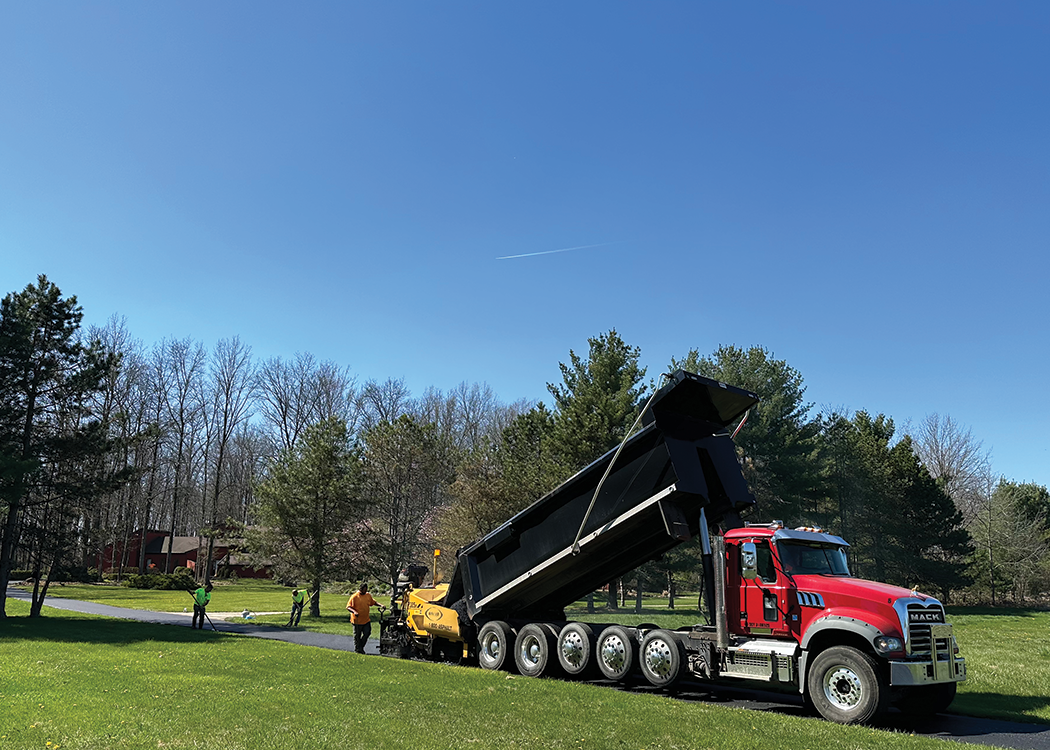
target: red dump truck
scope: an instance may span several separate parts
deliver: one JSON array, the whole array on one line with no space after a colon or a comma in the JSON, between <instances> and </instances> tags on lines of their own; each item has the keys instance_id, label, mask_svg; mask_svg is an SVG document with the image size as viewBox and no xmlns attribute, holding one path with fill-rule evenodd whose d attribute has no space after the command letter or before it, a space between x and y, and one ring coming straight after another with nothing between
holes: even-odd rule
<instances>
[{"instance_id":1,"label":"red dump truck","mask_svg":"<svg viewBox=\"0 0 1050 750\"><path fill-rule=\"evenodd\" d=\"M407 566L395 589L391 611L381 622L381 652L389 656L430 658L476 664L485 669L513 669L524 675L624 681L643 678L654 686L671 689L683 680L748 681L797 692L825 718L842 723L868 723L893 704L909 713L933 713L948 707L967 671L940 601L917 591L851 577L847 563L847 541L819 529L742 523L739 514L754 505L728 429L759 401L756 394L679 370L646 403L642 430L492 532L458 551L455 570L448 583L424 588L425 566ZM568 621L565 607L694 536L701 537L706 606L714 622L671 629Z\"/></svg>"}]
</instances>

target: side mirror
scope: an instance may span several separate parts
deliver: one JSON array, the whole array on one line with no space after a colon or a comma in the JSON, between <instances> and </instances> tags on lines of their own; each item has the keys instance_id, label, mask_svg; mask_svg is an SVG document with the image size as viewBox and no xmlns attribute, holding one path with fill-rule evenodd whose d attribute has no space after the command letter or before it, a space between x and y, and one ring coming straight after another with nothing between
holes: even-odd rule
<instances>
[{"instance_id":1,"label":"side mirror","mask_svg":"<svg viewBox=\"0 0 1050 750\"><path fill-rule=\"evenodd\" d=\"M758 578L757 563L757 549L755 543L751 542L741 543L740 550L741 574L742 578L752 580Z\"/></svg>"}]
</instances>

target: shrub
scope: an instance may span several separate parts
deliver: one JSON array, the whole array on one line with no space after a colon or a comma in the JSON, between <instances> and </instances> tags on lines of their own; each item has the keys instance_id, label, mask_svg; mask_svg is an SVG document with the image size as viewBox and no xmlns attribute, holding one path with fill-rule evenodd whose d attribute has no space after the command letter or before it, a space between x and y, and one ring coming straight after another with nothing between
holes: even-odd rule
<instances>
[{"instance_id":1,"label":"shrub","mask_svg":"<svg viewBox=\"0 0 1050 750\"><path fill-rule=\"evenodd\" d=\"M195 582L191 576L179 573L167 574L153 573L142 575L133 574L128 576L124 583L125 587L141 589L177 590L192 590L195 586Z\"/></svg>"},{"instance_id":2,"label":"shrub","mask_svg":"<svg viewBox=\"0 0 1050 750\"><path fill-rule=\"evenodd\" d=\"M104 568L103 572L104 576L124 576L132 574L136 574L140 571L137 566L126 566L122 568L114 566L116 567L110 567Z\"/></svg>"},{"instance_id":3,"label":"shrub","mask_svg":"<svg viewBox=\"0 0 1050 750\"><path fill-rule=\"evenodd\" d=\"M55 569L49 577L51 581L60 582L72 582L89 583L97 579L91 574L86 566L60 566Z\"/></svg>"}]
</instances>

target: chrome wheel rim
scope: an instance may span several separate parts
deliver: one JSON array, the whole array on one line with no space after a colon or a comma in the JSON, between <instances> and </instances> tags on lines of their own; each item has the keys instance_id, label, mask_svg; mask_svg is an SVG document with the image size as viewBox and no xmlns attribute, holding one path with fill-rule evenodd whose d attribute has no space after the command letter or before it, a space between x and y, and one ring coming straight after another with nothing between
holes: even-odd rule
<instances>
[{"instance_id":1,"label":"chrome wheel rim","mask_svg":"<svg viewBox=\"0 0 1050 750\"><path fill-rule=\"evenodd\" d=\"M670 645L662 639L657 638L652 640L646 645L644 657L647 668L655 676L665 679L671 676L673 667L672 655Z\"/></svg>"},{"instance_id":2,"label":"chrome wheel rim","mask_svg":"<svg viewBox=\"0 0 1050 750\"><path fill-rule=\"evenodd\" d=\"M846 666L838 665L826 671L822 683L823 692L826 699L837 708L847 710L855 708L863 697L863 683L857 674Z\"/></svg>"},{"instance_id":3,"label":"chrome wheel rim","mask_svg":"<svg viewBox=\"0 0 1050 750\"><path fill-rule=\"evenodd\" d=\"M623 670L626 660L626 645L619 636L611 635L603 640L601 652L601 657L604 664L608 667L610 671L616 674L620 674Z\"/></svg>"},{"instance_id":4,"label":"chrome wheel rim","mask_svg":"<svg viewBox=\"0 0 1050 750\"><path fill-rule=\"evenodd\" d=\"M536 667L539 665L542 648L538 637L529 633L521 641L519 649L519 653L522 664L532 667Z\"/></svg>"},{"instance_id":5,"label":"chrome wheel rim","mask_svg":"<svg viewBox=\"0 0 1050 750\"><path fill-rule=\"evenodd\" d=\"M585 657L583 639L579 633L574 631L569 631L562 636L561 651L564 662L577 670L583 666Z\"/></svg>"},{"instance_id":6,"label":"chrome wheel rim","mask_svg":"<svg viewBox=\"0 0 1050 750\"><path fill-rule=\"evenodd\" d=\"M500 640L496 633L490 631L483 637L481 645L481 656L484 661L491 664L497 663L499 659L501 651Z\"/></svg>"}]
</instances>

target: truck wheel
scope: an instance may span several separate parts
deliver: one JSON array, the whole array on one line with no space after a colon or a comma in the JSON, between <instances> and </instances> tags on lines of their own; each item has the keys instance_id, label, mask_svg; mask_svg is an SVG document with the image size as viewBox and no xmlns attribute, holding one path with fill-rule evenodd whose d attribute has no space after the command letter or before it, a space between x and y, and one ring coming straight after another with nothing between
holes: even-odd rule
<instances>
[{"instance_id":1,"label":"truck wheel","mask_svg":"<svg viewBox=\"0 0 1050 750\"><path fill-rule=\"evenodd\" d=\"M648 632L641 644L639 661L642 673L652 685L662 688L672 686L680 680L685 673L686 653L683 643L669 631L661 629Z\"/></svg>"},{"instance_id":2,"label":"truck wheel","mask_svg":"<svg viewBox=\"0 0 1050 750\"><path fill-rule=\"evenodd\" d=\"M479 631L478 640L478 658L479 664L482 668L492 670L505 669L514 662L510 657L511 629L504 621L491 621L484 624Z\"/></svg>"},{"instance_id":3,"label":"truck wheel","mask_svg":"<svg viewBox=\"0 0 1050 750\"><path fill-rule=\"evenodd\" d=\"M636 669L637 659L637 632L633 629L620 626L611 626L604 629L598 639L596 650L598 666L605 677L612 680L623 681Z\"/></svg>"},{"instance_id":4,"label":"truck wheel","mask_svg":"<svg viewBox=\"0 0 1050 750\"><path fill-rule=\"evenodd\" d=\"M557 641L557 653L559 663L566 674L573 677L586 678L596 670L596 665L594 656L596 640L592 627L584 623L573 622L565 625L559 634Z\"/></svg>"},{"instance_id":5,"label":"truck wheel","mask_svg":"<svg viewBox=\"0 0 1050 750\"><path fill-rule=\"evenodd\" d=\"M558 664L555 657L557 637L557 633L554 627L545 623L529 623L521 628L515 641L514 658L519 671L523 676L538 677L554 672Z\"/></svg>"},{"instance_id":6,"label":"truck wheel","mask_svg":"<svg viewBox=\"0 0 1050 750\"><path fill-rule=\"evenodd\" d=\"M888 700L889 689L880 673L873 658L852 647L836 646L819 653L810 665L806 680L808 692L817 711L828 720L844 724L867 723L885 711Z\"/></svg>"},{"instance_id":7,"label":"truck wheel","mask_svg":"<svg viewBox=\"0 0 1050 750\"><path fill-rule=\"evenodd\" d=\"M905 688L897 703L897 707L905 714L915 716L927 716L942 712L952 703L956 695L957 683L951 682L922 686L917 686Z\"/></svg>"}]
</instances>

